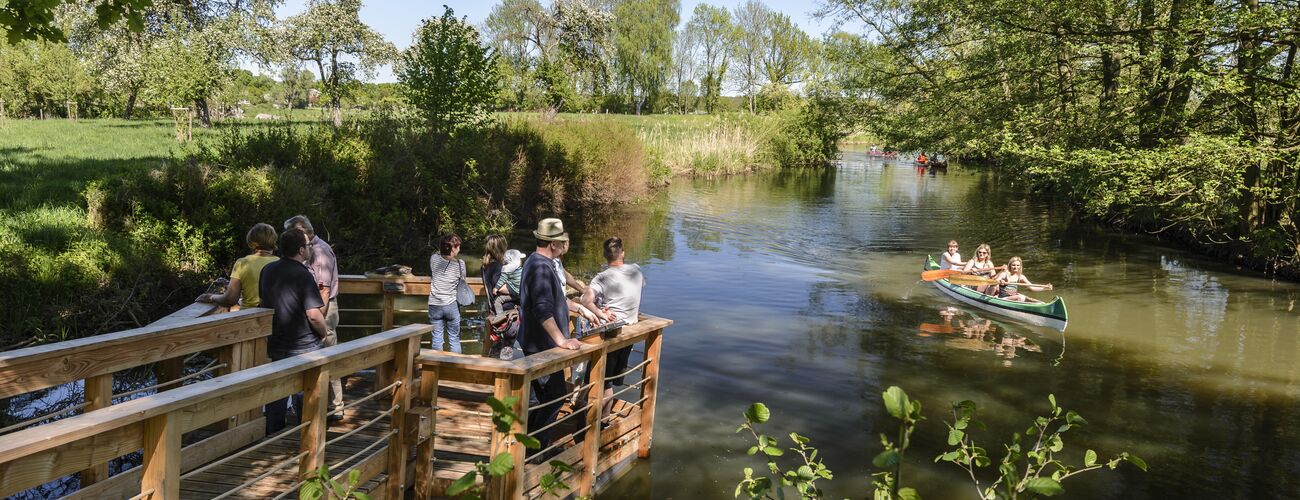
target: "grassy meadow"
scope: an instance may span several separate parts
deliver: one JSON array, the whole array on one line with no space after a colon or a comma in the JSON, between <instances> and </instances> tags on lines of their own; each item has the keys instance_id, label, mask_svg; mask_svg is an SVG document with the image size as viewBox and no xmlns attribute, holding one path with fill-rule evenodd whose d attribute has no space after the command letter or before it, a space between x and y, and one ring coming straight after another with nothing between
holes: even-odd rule
<instances>
[{"instance_id":1,"label":"grassy meadow","mask_svg":"<svg viewBox=\"0 0 1300 500\"><path fill-rule=\"evenodd\" d=\"M281 115L287 120L217 120L212 128L193 127L193 142L176 142L174 123L168 119L0 120L0 280L11 286L1 289L0 350L140 326L188 301L208 280L227 271L229 262L240 253L245 221L270 219L298 206L329 215L355 257L375 260L412 242L392 239L402 214L376 207L421 206L431 210L420 227L449 227L466 235L563 209L620 201L606 198L636 196L635 191L606 189L630 180L649 189L679 175L727 175L779 167L771 145L784 131L780 116L724 115L643 115L501 113L501 125L438 148L404 132L388 133L380 123L334 130L320 111L249 108L246 117L262 113ZM473 160L480 177L464 177L455 162ZM417 179L435 192L399 189Z\"/></svg>"}]
</instances>

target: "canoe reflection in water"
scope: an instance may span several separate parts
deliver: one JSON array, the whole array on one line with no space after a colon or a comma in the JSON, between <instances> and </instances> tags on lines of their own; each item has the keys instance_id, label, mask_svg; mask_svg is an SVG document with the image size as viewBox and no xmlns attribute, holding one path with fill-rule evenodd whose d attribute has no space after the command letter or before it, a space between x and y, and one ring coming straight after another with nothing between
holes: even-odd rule
<instances>
[{"instance_id":1,"label":"canoe reflection in water","mask_svg":"<svg viewBox=\"0 0 1300 500\"><path fill-rule=\"evenodd\" d=\"M944 344L950 347L973 351L991 351L1002 359L1003 366L1011 366L1013 360L1021 351L1032 352L1042 352L1041 347L1024 337L1010 332L989 320L965 314L953 307L947 307L938 311L942 319L939 324L924 322L919 325L919 336L945 336Z\"/></svg>"}]
</instances>

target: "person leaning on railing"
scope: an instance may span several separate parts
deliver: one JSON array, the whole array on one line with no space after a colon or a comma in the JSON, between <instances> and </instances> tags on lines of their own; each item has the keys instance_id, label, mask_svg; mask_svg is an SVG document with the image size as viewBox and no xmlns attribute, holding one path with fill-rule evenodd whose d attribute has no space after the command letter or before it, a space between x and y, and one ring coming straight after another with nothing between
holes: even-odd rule
<instances>
[{"instance_id":1,"label":"person leaning on railing","mask_svg":"<svg viewBox=\"0 0 1300 500\"><path fill-rule=\"evenodd\" d=\"M536 251L526 259L521 279L520 302L521 320L519 338L525 357L559 347L576 351L581 345L579 341L569 337L569 301L566 296L554 262L567 252L569 238L560 219L548 218L540 221L534 235L536 239ZM553 373L533 379L531 390L540 405L567 395L563 373ZM547 405L529 412L528 425L530 430L541 428L553 422L560 405ZM549 445L552 433L550 429L538 438L544 449ZM589 321L595 320L595 315L575 303L579 312Z\"/></svg>"},{"instance_id":2,"label":"person leaning on railing","mask_svg":"<svg viewBox=\"0 0 1300 500\"><path fill-rule=\"evenodd\" d=\"M315 279L305 264L310 258L310 249L305 233L297 228L287 230L280 235L278 242L280 257L277 261L267 264L260 274L259 284L263 306L273 310L271 334L268 340L268 354L273 362L320 349L328 331L322 309L325 305ZM285 428L286 405L289 397L269 404L265 408L267 434L273 434ZM294 405L301 414L302 398L301 393L293 395Z\"/></svg>"},{"instance_id":3,"label":"person leaning on railing","mask_svg":"<svg viewBox=\"0 0 1300 500\"><path fill-rule=\"evenodd\" d=\"M261 270L268 264L279 259L271 254L276 248L277 235L273 227L264 223L257 223L246 233L246 242L252 253L237 260L232 269L230 280L225 292L221 294L205 293L196 298L196 302L216 304L229 307L238 304L244 307L257 307L261 304L258 282Z\"/></svg>"},{"instance_id":4,"label":"person leaning on railing","mask_svg":"<svg viewBox=\"0 0 1300 500\"><path fill-rule=\"evenodd\" d=\"M607 268L599 273L592 279L582 297L582 304L598 316L598 323L605 323L621 319L628 324L635 324L638 320L640 302L645 280L638 264L624 263L625 253L622 240L615 236L604 241L603 245ZM605 369L605 374L614 375L627 371L632 346L630 345L608 354ZM612 409L613 401L613 386L623 385L624 377L619 376L605 380L604 406L602 415L608 415ZM604 308L597 307L597 298L604 304Z\"/></svg>"}]
</instances>

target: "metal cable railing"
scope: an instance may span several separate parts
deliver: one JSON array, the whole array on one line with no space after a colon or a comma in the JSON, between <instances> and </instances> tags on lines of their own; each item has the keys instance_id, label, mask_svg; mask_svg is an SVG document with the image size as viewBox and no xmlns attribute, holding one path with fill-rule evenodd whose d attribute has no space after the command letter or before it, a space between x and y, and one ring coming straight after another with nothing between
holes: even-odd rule
<instances>
[{"instance_id":1,"label":"metal cable railing","mask_svg":"<svg viewBox=\"0 0 1300 500\"><path fill-rule=\"evenodd\" d=\"M580 408L574 410L569 414L557 419L543 427L535 430L529 433L530 436L535 437L543 432L552 428L564 421L591 408L592 404L588 404Z\"/></svg>"},{"instance_id":2,"label":"metal cable railing","mask_svg":"<svg viewBox=\"0 0 1300 500\"><path fill-rule=\"evenodd\" d=\"M286 430L255 445L223 458L181 475L180 480L186 480L196 475L226 463L237 458L262 448L304 428L312 423L308 421Z\"/></svg>"},{"instance_id":3,"label":"metal cable railing","mask_svg":"<svg viewBox=\"0 0 1300 500\"><path fill-rule=\"evenodd\" d=\"M635 371L642 369L653 360L648 358L636 366L635 366L619 374L605 377L607 379L611 379L623 377Z\"/></svg>"},{"instance_id":4,"label":"metal cable railing","mask_svg":"<svg viewBox=\"0 0 1300 500\"><path fill-rule=\"evenodd\" d=\"M374 392L373 393L362 398L330 412L330 414L342 414L343 411L352 408L369 401L379 396L394 390L403 383L399 380L389 385Z\"/></svg>"},{"instance_id":5,"label":"metal cable railing","mask_svg":"<svg viewBox=\"0 0 1300 500\"><path fill-rule=\"evenodd\" d=\"M566 401L573 397L590 388L595 383L593 382L579 387L572 391L558 398L542 404L534 405L529 407L529 411L544 408L560 402Z\"/></svg>"},{"instance_id":6,"label":"metal cable railing","mask_svg":"<svg viewBox=\"0 0 1300 500\"><path fill-rule=\"evenodd\" d=\"M123 398L132 396L143 392L177 384L189 380L194 379L210 372L227 367L227 363L216 364L217 360L212 360L208 365L196 372L168 381L137 389L128 392L112 395L116 398Z\"/></svg>"},{"instance_id":7,"label":"metal cable railing","mask_svg":"<svg viewBox=\"0 0 1300 500\"><path fill-rule=\"evenodd\" d=\"M391 415L397 410L400 409L400 405L394 405L387 410L379 414L365 423L337 437L326 442L326 446L333 444L350 437L371 426L382 419Z\"/></svg>"},{"instance_id":8,"label":"metal cable railing","mask_svg":"<svg viewBox=\"0 0 1300 500\"><path fill-rule=\"evenodd\" d=\"M553 444L542 450L526 456L525 460L529 461L538 456L540 456L552 450L565 443L570 439L577 435L589 430L592 426L590 424L570 434L554 440Z\"/></svg>"}]
</instances>

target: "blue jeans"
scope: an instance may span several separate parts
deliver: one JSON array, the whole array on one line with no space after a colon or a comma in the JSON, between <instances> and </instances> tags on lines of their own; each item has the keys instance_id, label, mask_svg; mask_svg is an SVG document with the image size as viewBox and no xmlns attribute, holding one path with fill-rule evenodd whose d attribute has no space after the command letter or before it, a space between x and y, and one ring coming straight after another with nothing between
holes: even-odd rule
<instances>
[{"instance_id":1,"label":"blue jeans","mask_svg":"<svg viewBox=\"0 0 1300 500\"><path fill-rule=\"evenodd\" d=\"M286 426L286 420L287 406L292 398L294 408L298 412L300 422L303 410L302 393L298 393L288 397L275 401L265 405L265 424L266 434L270 435L282 431ZM273 362L317 350L321 348L319 340L315 346L294 350L280 351L272 350L267 353Z\"/></svg>"},{"instance_id":2,"label":"blue jeans","mask_svg":"<svg viewBox=\"0 0 1300 500\"><path fill-rule=\"evenodd\" d=\"M461 319L459 305L454 302L447 305L428 305L429 320L433 327L432 336L432 348L436 350L443 350L443 334L445 330L450 352L461 353L460 332L460 323Z\"/></svg>"}]
</instances>

